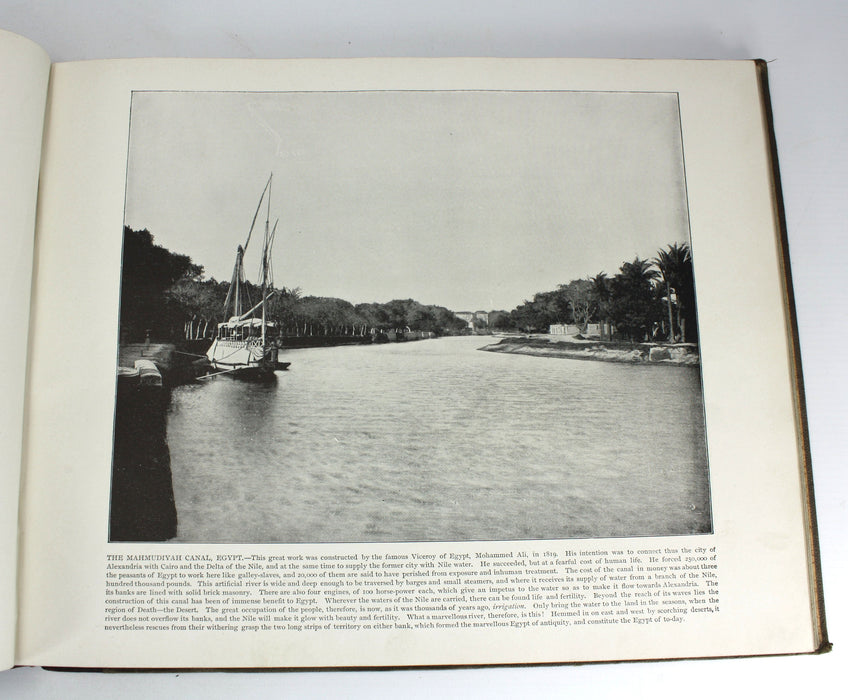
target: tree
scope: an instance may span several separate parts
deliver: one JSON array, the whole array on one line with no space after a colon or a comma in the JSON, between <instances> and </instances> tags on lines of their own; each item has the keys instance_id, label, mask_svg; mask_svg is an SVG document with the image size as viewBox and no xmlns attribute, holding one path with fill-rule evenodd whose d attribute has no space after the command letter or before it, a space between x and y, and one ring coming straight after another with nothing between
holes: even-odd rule
<instances>
[{"instance_id":1,"label":"tree","mask_svg":"<svg viewBox=\"0 0 848 700\"><path fill-rule=\"evenodd\" d=\"M594 314L601 326L601 337L611 337L612 331L610 324L610 315L611 287L610 280L603 271L593 277L589 278L590 287L589 294L592 304Z\"/></svg>"},{"instance_id":2,"label":"tree","mask_svg":"<svg viewBox=\"0 0 848 700\"><path fill-rule=\"evenodd\" d=\"M494 310L489 313L489 325L493 330L504 331L511 330L515 327L510 316L510 313L504 310Z\"/></svg>"},{"instance_id":3,"label":"tree","mask_svg":"<svg viewBox=\"0 0 848 700\"><path fill-rule=\"evenodd\" d=\"M223 320L223 306L226 293L226 285L220 285L213 279L202 281L184 278L179 280L165 291L165 305L171 317L177 321L182 320L185 325L185 338L200 338L207 337L219 321Z\"/></svg>"},{"instance_id":4,"label":"tree","mask_svg":"<svg viewBox=\"0 0 848 700\"><path fill-rule=\"evenodd\" d=\"M303 327L306 335L322 335L326 336L349 335L355 333L357 326L361 326L364 322L351 303L338 298L307 296L294 302L294 314Z\"/></svg>"},{"instance_id":5,"label":"tree","mask_svg":"<svg viewBox=\"0 0 848 700\"><path fill-rule=\"evenodd\" d=\"M166 291L179 281L198 281L203 271L202 266L194 264L188 256L173 253L165 248L154 244L154 238L148 230L137 231L124 226L123 236L120 335L127 340L143 340L148 332L155 337L174 338L182 335L184 318L175 317L169 310Z\"/></svg>"},{"instance_id":6,"label":"tree","mask_svg":"<svg viewBox=\"0 0 848 700\"><path fill-rule=\"evenodd\" d=\"M582 279L573 280L566 285L559 285L560 292L565 301L570 312L571 318L574 324L580 327L581 333L585 333L590 319L592 307L592 299L591 295L592 285L590 281Z\"/></svg>"},{"instance_id":7,"label":"tree","mask_svg":"<svg viewBox=\"0 0 848 700\"><path fill-rule=\"evenodd\" d=\"M451 311L444 307L438 306L435 307L438 326L437 332L450 334L461 333L467 326L465 321L457 316Z\"/></svg>"},{"instance_id":8,"label":"tree","mask_svg":"<svg viewBox=\"0 0 848 700\"><path fill-rule=\"evenodd\" d=\"M659 270L665 293L665 299L668 315L669 331L668 336L670 341L674 341L677 336L682 342L686 342L686 312L690 306L694 311L694 283L690 251L687 244L669 244L666 249L659 251L653 262ZM680 333L675 333L675 314L677 329ZM676 308L676 314L672 313Z\"/></svg>"},{"instance_id":9,"label":"tree","mask_svg":"<svg viewBox=\"0 0 848 700\"><path fill-rule=\"evenodd\" d=\"M619 272L611 281L610 315L618 330L634 341L641 342L648 338L651 329L659 316L653 285L658 273L651 267L652 263L637 257L631 262L625 262L621 267Z\"/></svg>"},{"instance_id":10,"label":"tree","mask_svg":"<svg viewBox=\"0 0 848 700\"><path fill-rule=\"evenodd\" d=\"M545 308L545 304L539 299L540 295L536 294L533 301L526 301L514 309L510 314L514 327L524 332L535 332L543 329L547 329L550 322L550 318Z\"/></svg>"},{"instance_id":11,"label":"tree","mask_svg":"<svg viewBox=\"0 0 848 700\"><path fill-rule=\"evenodd\" d=\"M297 318L297 304L300 298L300 288L289 289L284 287L276 291L270 298L267 303L267 311L269 319L278 324L280 334L285 335L292 333L298 335Z\"/></svg>"},{"instance_id":12,"label":"tree","mask_svg":"<svg viewBox=\"0 0 848 700\"><path fill-rule=\"evenodd\" d=\"M697 333L693 270L690 252L687 244L673 244L660 251L654 260L636 258L630 262L623 263L617 274L611 278L601 272L592 277L558 285L556 290L539 292L504 316L490 316L490 327L504 330L515 329L526 332L545 331L552 323L574 323L585 332L589 322L596 319L601 327L601 335L610 338L615 334L634 341L642 341L655 334L660 327L668 329L668 337L673 338L676 332L683 341L691 340Z\"/></svg>"}]
</instances>

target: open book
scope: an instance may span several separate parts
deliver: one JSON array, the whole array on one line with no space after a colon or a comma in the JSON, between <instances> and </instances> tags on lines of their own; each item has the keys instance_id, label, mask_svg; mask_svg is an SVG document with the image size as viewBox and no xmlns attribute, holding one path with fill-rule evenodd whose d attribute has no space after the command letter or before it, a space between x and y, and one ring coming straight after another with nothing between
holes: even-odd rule
<instances>
[{"instance_id":1,"label":"open book","mask_svg":"<svg viewBox=\"0 0 848 700\"><path fill-rule=\"evenodd\" d=\"M440 59L289 61L130 60L55 64L29 41L4 33L0 46L2 108L5 362L3 376L2 647L3 663L96 668L360 667L535 663L801 653L826 649L802 388L764 66L758 62Z\"/></svg>"}]
</instances>

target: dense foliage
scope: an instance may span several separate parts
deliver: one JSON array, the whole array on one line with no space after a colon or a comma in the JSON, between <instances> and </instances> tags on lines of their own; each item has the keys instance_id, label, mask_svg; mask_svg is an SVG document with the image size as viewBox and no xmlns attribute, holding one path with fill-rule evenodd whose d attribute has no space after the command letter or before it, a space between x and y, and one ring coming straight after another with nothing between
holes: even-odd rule
<instances>
[{"instance_id":1,"label":"dense foliage","mask_svg":"<svg viewBox=\"0 0 848 700\"><path fill-rule=\"evenodd\" d=\"M173 253L153 243L153 237L147 230L136 231L125 226L121 304L121 338L128 342L143 340L147 334L156 339L210 338L219 322L226 320L224 309L229 283L203 278L203 267L193 263L188 256ZM411 299L354 305L343 299L301 295L300 289L278 288L267 304L268 319L276 323L280 334L292 336L324 336L365 335L392 330L428 331L438 334L462 332L468 325L444 307L421 304ZM247 284L248 297L255 302L262 298L258 286Z\"/></svg>"},{"instance_id":2,"label":"dense foliage","mask_svg":"<svg viewBox=\"0 0 848 700\"><path fill-rule=\"evenodd\" d=\"M169 336L172 325L182 326L179 309L175 309L167 294L173 286L197 283L202 273L202 267L194 264L188 256L175 254L153 243L153 237L148 230L135 231L125 226L122 259L121 309L120 322L122 339L137 340L142 339L148 334L154 337Z\"/></svg>"},{"instance_id":3,"label":"dense foliage","mask_svg":"<svg viewBox=\"0 0 848 700\"><path fill-rule=\"evenodd\" d=\"M697 336L696 311L691 255L687 244L672 244L659 251L653 260L636 258L622 264L617 274L609 278L605 273L559 285L555 290L540 292L511 311L491 311L488 316L488 330L532 332L547 332L551 324L573 324L585 331L589 324L598 324L603 337L635 341L649 340L694 341ZM143 340L148 334L155 339L211 338L218 322L224 321L224 305L229 283L203 278L203 268L184 255L173 253L155 244L149 231L135 231L125 226L121 299L121 336L126 341ZM421 304L411 299L353 305L343 299L302 295L299 289L278 288L267 304L268 319L276 323L281 336L322 336L365 335L394 330L424 331L439 334L461 333L469 325L445 307ZM248 284L248 296L255 301L261 298L260 288ZM484 322L474 318L475 329L485 331Z\"/></svg>"},{"instance_id":4,"label":"dense foliage","mask_svg":"<svg viewBox=\"0 0 848 700\"><path fill-rule=\"evenodd\" d=\"M687 245L675 243L658 252L657 257L652 260L638 258L622 264L617 274L611 277L602 272L594 276L559 285L556 290L540 292L508 313L499 312L492 325L493 330L531 332L546 332L551 324L569 324L578 326L585 332L590 323L598 324L601 336L638 342L652 339L684 342L697 340L696 309L691 255Z\"/></svg>"}]
</instances>

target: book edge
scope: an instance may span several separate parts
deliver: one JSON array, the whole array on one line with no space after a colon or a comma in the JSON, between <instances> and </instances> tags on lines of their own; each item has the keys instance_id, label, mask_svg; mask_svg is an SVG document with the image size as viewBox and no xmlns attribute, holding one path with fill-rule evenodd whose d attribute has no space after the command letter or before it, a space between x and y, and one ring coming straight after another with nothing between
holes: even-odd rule
<instances>
[{"instance_id":1,"label":"book edge","mask_svg":"<svg viewBox=\"0 0 848 700\"><path fill-rule=\"evenodd\" d=\"M778 256L781 268L788 335L788 348L790 363L793 369L793 395L801 473L801 494L805 517L804 525L807 547L813 622L816 647L811 653L826 653L833 647L828 638L825 614L818 525L816 515L811 451L803 374L801 360L800 339L791 269L787 227L769 85L767 61L761 59L754 60L764 121L764 131L771 174L772 197L777 227Z\"/></svg>"}]
</instances>

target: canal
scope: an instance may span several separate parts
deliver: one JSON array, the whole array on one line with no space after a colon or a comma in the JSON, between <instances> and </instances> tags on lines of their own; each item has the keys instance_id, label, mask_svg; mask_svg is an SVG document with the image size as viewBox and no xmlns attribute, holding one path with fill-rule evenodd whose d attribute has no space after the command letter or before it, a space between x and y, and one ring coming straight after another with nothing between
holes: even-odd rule
<instances>
[{"instance_id":1,"label":"canal","mask_svg":"<svg viewBox=\"0 0 848 700\"><path fill-rule=\"evenodd\" d=\"M167 434L178 520L178 541L235 543L447 541L665 535L711 531L708 473L699 368L620 364L479 352L478 348L493 341L482 337L455 337L396 344L300 349L283 353L292 366L267 385L222 378L174 389L167 417Z\"/></svg>"}]
</instances>

